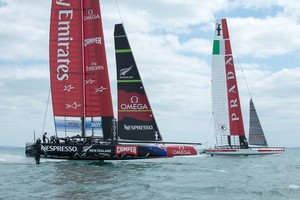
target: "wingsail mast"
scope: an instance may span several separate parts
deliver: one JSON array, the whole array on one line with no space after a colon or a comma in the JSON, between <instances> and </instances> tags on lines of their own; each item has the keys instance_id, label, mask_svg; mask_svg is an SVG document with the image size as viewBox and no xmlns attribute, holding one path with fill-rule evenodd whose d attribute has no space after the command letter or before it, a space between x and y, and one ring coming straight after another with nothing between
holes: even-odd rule
<instances>
[{"instance_id":1,"label":"wingsail mast","mask_svg":"<svg viewBox=\"0 0 300 200\"><path fill-rule=\"evenodd\" d=\"M53 0L52 3L50 33L50 73L52 100L56 131L57 132L80 134L85 137L87 134L102 133L104 139L111 139L111 121L113 118L112 102L106 58L105 47L99 1L91 0L74 0L70 1L64 0L57 1Z\"/></svg>"},{"instance_id":2,"label":"wingsail mast","mask_svg":"<svg viewBox=\"0 0 300 200\"><path fill-rule=\"evenodd\" d=\"M226 19L222 19L216 21L215 33L213 47L212 72L212 101L214 124L217 139L220 143L220 146L227 145L239 145L246 148L247 146L240 103L238 88L230 42L229 34Z\"/></svg>"}]
</instances>

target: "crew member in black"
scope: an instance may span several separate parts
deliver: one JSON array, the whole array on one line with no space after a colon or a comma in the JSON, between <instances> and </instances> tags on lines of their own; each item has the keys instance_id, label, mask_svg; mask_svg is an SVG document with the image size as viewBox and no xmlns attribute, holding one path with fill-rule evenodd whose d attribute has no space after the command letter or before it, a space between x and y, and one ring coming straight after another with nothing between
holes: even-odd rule
<instances>
[{"instance_id":1,"label":"crew member in black","mask_svg":"<svg viewBox=\"0 0 300 200\"><path fill-rule=\"evenodd\" d=\"M40 160L41 148L41 141L39 137L36 141L35 150L35 158L36 164L40 164Z\"/></svg>"},{"instance_id":2,"label":"crew member in black","mask_svg":"<svg viewBox=\"0 0 300 200\"><path fill-rule=\"evenodd\" d=\"M46 131L43 135L43 143L46 143L46 138L49 142L48 136L47 138L47 133Z\"/></svg>"},{"instance_id":3,"label":"crew member in black","mask_svg":"<svg viewBox=\"0 0 300 200\"><path fill-rule=\"evenodd\" d=\"M55 143L58 144L59 144L59 139L56 135L55 137Z\"/></svg>"}]
</instances>

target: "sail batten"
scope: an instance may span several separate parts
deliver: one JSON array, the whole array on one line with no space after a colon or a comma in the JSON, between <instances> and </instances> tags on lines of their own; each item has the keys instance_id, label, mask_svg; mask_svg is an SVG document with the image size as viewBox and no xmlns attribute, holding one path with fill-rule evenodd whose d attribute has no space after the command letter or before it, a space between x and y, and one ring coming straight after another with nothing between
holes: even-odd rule
<instances>
[{"instance_id":1,"label":"sail batten","mask_svg":"<svg viewBox=\"0 0 300 200\"><path fill-rule=\"evenodd\" d=\"M135 83L142 82L142 80L119 80L116 82L125 83L127 82L128 83Z\"/></svg>"},{"instance_id":2,"label":"sail batten","mask_svg":"<svg viewBox=\"0 0 300 200\"><path fill-rule=\"evenodd\" d=\"M114 51L117 53L129 53L133 51L130 49L118 49Z\"/></svg>"}]
</instances>

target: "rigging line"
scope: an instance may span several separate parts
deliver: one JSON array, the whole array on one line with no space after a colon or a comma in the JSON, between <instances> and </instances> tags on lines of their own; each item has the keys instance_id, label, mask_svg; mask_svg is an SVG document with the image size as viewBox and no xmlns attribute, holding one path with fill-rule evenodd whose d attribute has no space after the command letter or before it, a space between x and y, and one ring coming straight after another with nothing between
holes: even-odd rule
<instances>
[{"instance_id":1,"label":"rigging line","mask_svg":"<svg viewBox=\"0 0 300 200\"><path fill-rule=\"evenodd\" d=\"M231 41L232 51L232 55L236 55L235 59L233 59L237 62L236 63L240 64L240 66L243 77L248 91L250 98L252 98L252 97L248 84L247 80L245 76L244 71L242 64L241 65L239 61L239 57L235 50L234 45Z\"/></svg>"},{"instance_id":2,"label":"rigging line","mask_svg":"<svg viewBox=\"0 0 300 200\"><path fill-rule=\"evenodd\" d=\"M210 140L208 138L211 134L211 127L213 122L213 118L211 116L210 122L208 127L208 131L206 132L205 145L206 148L209 148L211 143L213 142L207 140Z\"/></svg>"},{"instance_id":3,"label":"rigging line","mask_svg":"<svg viewBox=\"0 0 300 200\"><path fill-rule=\"evenodd\" d=\"M243 77L245 81L247 89L248 89L248 93L249 93L251 100L252 98L252 96L247 82L244 72L243 67L241 66Z\"/></svg>"},{"instance_id":4,"label":"rigging line","mask_svg":"<svg viewBox=\"0 0 300 200\"><path fill-rule=\"evenodd\" d=\"M123 21L121 13L119 7L117 0L115 0L115 1L118 11L121 22L123 25Z\"/></svg>"},{"instance_id":5,"label":"rigging line","mask_svg":"<svg viewBox=\"0 0 300 200\"><path fill-rule=\"evenodd\" d=\"M45 125L48 111L48 108L50 96L51 88L49 88L48 97L46 106L46 110L44 118L43 126L42 131L42 135L44 133Z\"/></svg>"}]
</instances>

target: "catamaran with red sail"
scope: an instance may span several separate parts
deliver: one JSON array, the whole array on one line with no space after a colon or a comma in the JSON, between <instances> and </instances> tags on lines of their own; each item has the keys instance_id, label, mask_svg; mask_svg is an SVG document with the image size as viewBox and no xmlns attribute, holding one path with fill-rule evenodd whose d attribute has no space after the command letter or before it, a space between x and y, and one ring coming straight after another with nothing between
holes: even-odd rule
<instances>
[{"instance_id":1,"label":"catamaran with red sail","mask_svg":"<svg viewBox=\"0 0 300 200\"><path fill-rule=\"evenodd\" d=\"M216 20L216 24L213 47L212 66L212 105L214 125L214 132L215 130L217 144L215 148L207 149L205 153L212 155L252 155L284 153L284 148L278 147L270 147L268 146L254 106L252 98L250 102L250 128L249 135L250 139L248 143L245 133L237 82L234 63L226 19Z\"/></svg>"},{"instance_id":2,"label":"catamaran with red sail","mask_svg":"<svg viewBox=\"0 0 300 200\"><path fill-rule=\"evenodd\" d=\"M118 94L118 123L114 118L113 107L105 49L104 37L100 9L100 4L98 0L52 0L50 31L50 73L52 102L55 126L55 141L43 143L38 142L26 146L26 154L38 154L43 157L50 158L97 160L109 160L162 157L197 155L197 151L194 147L197 143L186 144L173 142L164 142L158 128L140 76L123 26L119 23L115 27L115 49L117 66Z\"/></svg>"}]
</instances>

